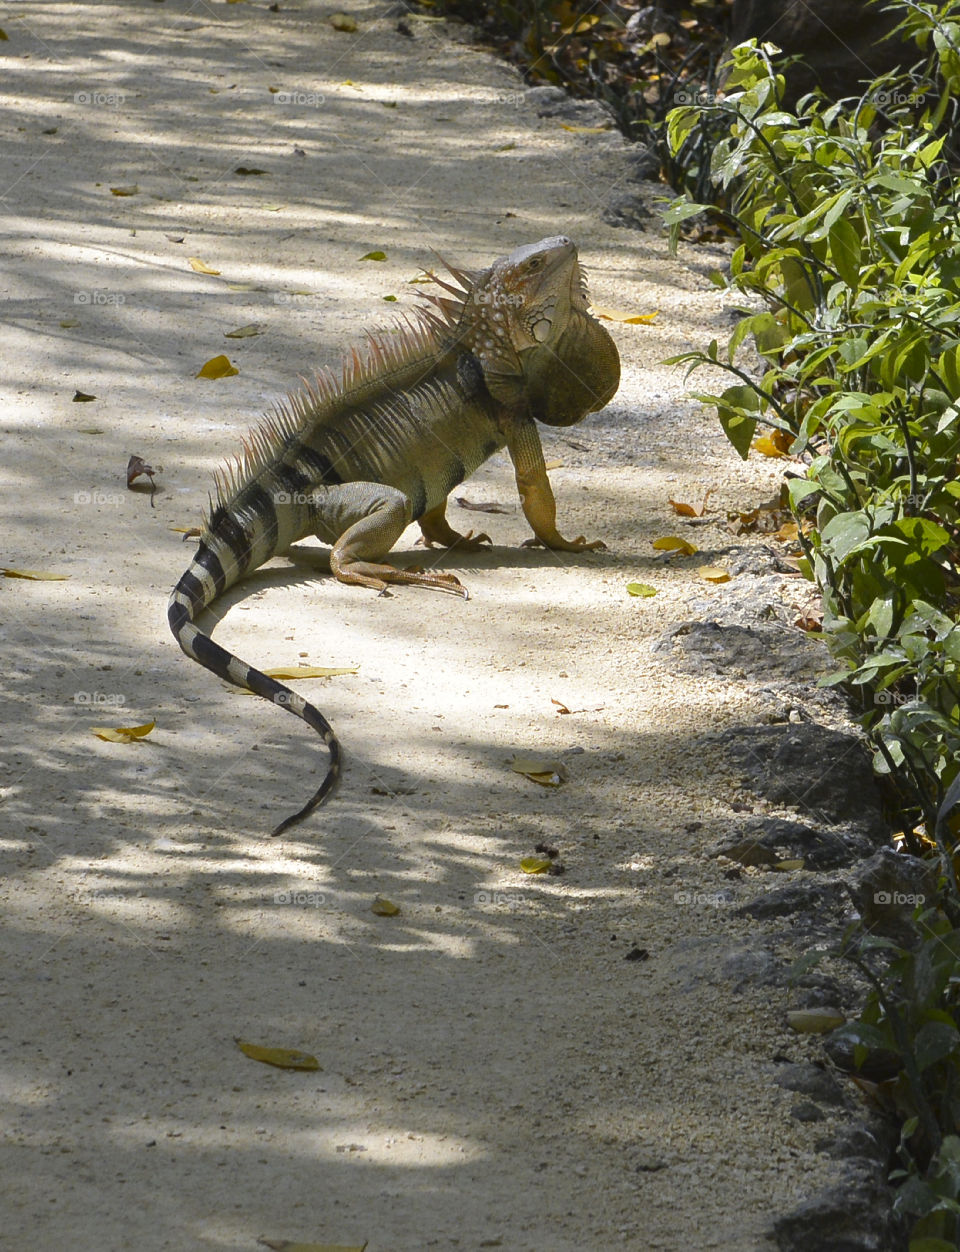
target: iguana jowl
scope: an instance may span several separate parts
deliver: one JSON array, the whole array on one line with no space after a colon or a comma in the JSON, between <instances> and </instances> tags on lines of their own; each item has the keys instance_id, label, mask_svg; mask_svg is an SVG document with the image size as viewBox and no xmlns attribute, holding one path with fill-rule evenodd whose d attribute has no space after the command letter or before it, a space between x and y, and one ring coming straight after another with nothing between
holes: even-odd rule
<instances>
[{"instance_id":1,"label":"iguana jowl","mask_svg":"<svg viewBox=\"0 0 960 1252\"><path fill-rule=\"evenodd\" d=\"M217 498L208 515L196 555L172 592L167 612L171 630L185 653L226 681L248 689L299 716L321 735L330 753L326 777L309 802L275 828L274 835L307 816L332 790L340 771L342 750L324 716L302 697L217 645L193 621L229 587L305 536L315 535L332 546L330 566L338 580L384 591L389 583L407 583L467 593L453 574L392 567L383 560L410 521L417 520L428 545L477 547L487 536L458 535L445 519L446 496L497 450L508 448L524 512L538 543L555 550L577 551L601 547L600 541L565 540L556 529L555 508L535 421L567 427L606 405L619 384L619 356L610 335L588 312L586 288L574 244L563 236L519 248L477 273L447 267L460 286L435 278L448 295L427 296L432 305L388 333L370 334L366 353L351 352L338 379L328 373L284 401L245 440L237 461L217 475Z\"/></svg>"}]
</instances>

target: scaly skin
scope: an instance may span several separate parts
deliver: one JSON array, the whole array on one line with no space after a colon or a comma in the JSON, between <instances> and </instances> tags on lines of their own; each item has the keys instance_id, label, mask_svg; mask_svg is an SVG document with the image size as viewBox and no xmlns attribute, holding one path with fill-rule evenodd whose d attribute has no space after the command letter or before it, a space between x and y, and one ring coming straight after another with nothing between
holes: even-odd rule
<instances>
[{"instance_id":1,"label":"scaly skin","mask_svg":"<svg viewBox=\"0 0 960 1252\"><path fill-rule=\"evenodd\" d=\"M571 426L610 401L619 384L619 357L610 335L588 313L585 286L574 245L562 236L520 248L476 274L447 267L461 286L435 279L450 295L426 297L434 304L392 337L371 335L365 360L354 350L339 381L328 375L291 397L244 442L241 458L218 477L218 493L196 555L170 596L168 623L184 652L222 678L248 689L298 715L320 733L331 754L326 778L309 802L275 829L276 835L309 814L331 792L340 771L341 748L326 718L300 696L218 646L193 622L227 588L300 539L312 534L331 545L330 568L338 580L383 592L392 584L411 584L467 595L456 576L442 571L395 567L384 560L410 521L418 520L425 544L476 549L489 540L486 535L459 535L445 519L447 495L497 450L506 447L513 462L522 509L538 543L555 550L575 552L603 547L599 540L565 539L557 529L555 502L546 472L536 421L555 426Z\"/></svg>"}]
</instances>

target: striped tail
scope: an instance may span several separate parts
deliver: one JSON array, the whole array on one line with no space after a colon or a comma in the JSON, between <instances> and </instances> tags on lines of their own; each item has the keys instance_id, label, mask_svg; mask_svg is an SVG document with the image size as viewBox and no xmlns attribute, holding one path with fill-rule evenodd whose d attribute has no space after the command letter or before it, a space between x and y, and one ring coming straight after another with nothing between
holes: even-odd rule
<instances>
[{"instance_id":1,"label":"striped tail","mask_svg":"<svg viewBox=\"0 0 960 1252\"><path fill-rule=\"evenodd\" d=\"M333 729L321 713L297 693L241 660L220 646L193 624L193 618L209 604L203 585L219 562L211 550L201 548L193 564L183 575L172 592L168 607L168 619L171 630L184 653L224 680L255 693L299 717L320 734L329 752L327 772L319 788L302 808L282 821L270 834L277 836L307 817L328 797L338 780L341 771L342 751Z\"/></svg>"}]
</instances>

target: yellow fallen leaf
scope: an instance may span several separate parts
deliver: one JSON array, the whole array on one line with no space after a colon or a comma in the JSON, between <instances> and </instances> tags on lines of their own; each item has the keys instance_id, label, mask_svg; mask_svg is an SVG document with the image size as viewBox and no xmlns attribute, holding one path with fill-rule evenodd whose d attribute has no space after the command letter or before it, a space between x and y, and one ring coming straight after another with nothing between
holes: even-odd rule
<instances>
[{"instance_id":1,"label":"yellow fallen leaf","mask_svg":"<svg viewBox=\"0 0 960 1252\"><path fill-rule=\"evenodd\" d=\"M79 319L73 318L67 318L69 319L64 319L59 322L59 327L66 329L74 328L80 325Z\"/></svg>"},{"instance_id":2,"label":"yellow fallen leaf","mask_svg":"<svg viewBox=\"0 0 960 1252\"><path fill-rule=\"evenodd\" d=\"M208 266L200 259L195 257L190 257L189 262L192 269L196 272L203 274L216 276L222 272Z\"/></svg>"},{"instance_id":3,"label":"yellow fallen leaf","mask_svg":"<svg viewBox=\"0 0 960 1252\"><path fill-rule=\"evenodd\" d=\"M698 568L698 573L703 579L712 583L719 584L725 583L731 581L731 576L728 571L721 567L706 565Z\"/></svg>"},{"instance_id":4,"label":"yellow fallen leaf","mask_svg":"<svg viewBox=\"0 0 960 1252\"><path fill-rule=\"evenodd\" d=\"M609 320L625 324L652 324L659 314L659 310L648 314L635 314L607 307L593 307L591 311L595 317L605 320Z\"/></svg>"},{"instance_id":5,"label":"yellow fallen leaf","mask_svg":"<svg viewBox=\"0 0 960 1252\"><path fill-rule=\"evenodd\" d=\"M199 535L202 533L201 528L195 526L193 527L169 526L168 529L173 532L188 535Z\"/></svg>"},{"instance_id":6,"label":"yellow fallen leaf","mask_svg":"<svg viewBox=\"0 0 960 1252\"><path fill-rule=\"evenodd\" d=\"M772 458L780 458L784 456L784 452L779 448L771 437L767 436L761 436L752 442L751 448L764 456Z\"/></svg>"},{"instance_id":7,"label":"yellow fallen leaf","mask_svg":"<svg viewBox=\"0 0 960 1252\"><path fill-rule=\"evenodd\" d=\"M358 673L358 667L297 666L268 668L262 671L266 676L280 680L295 680L304 678L329 677ZM241 695L249 696L255 694L247 688L231 686L231 690Z\"/></svg>"},{"instance_id":8,"label":"yellow fallen leaf","mask_svg":"<svg viewBox=\"0 0 960 1252\"><path fill-rule=\"evenodd\" d=\"M226 333L224 333L224 337L237 339L255 336L263 333L260 324L248 324Z\"/></svg>"},{"instance_id":9,"label":"yellow fallen leaf","mask_svg":"<svg viewBox=\"0 0 960 1252\"><path fill-rule=\"evenodd\" d=\"M226 355L221 354L207 361L196 375L196 377L211 380L237 375L239 371L230 361Z\"/></svg>"},{"instance_id":10,"label":"yellow fallen leaf","mask_svg":"<svg viewBox=\"0 0 960 1252\"><path fill-rule=\"evenodd\" d=\"M8 567L0 567L0 571L5 577L41 581L53 581L69 579L72 576Z\"/></svg>"},{"instance_id":11,"label":"yellow fallen leaf","mask_svg":"<svg viewBox=\"0 0 960 1252\"><path fill-rule=\"evenodd\" d=\"M697 547L681 537L675 536L665 536L652 541L652 545L655 549L663 551L675 551L685 555L693 555L698 551Z\"/></svg>"},{"instance_id":12,"label":"yellow fallen leaf","mask_svg":"<svg viewBox=\"0 0 960 1252\"><path fill-rule=\"evenodd\" d=\"M262 1046L248 1043L238 1038L235 1041L238 1047L246 1056L259 1062L280 1068L307 1071L315 1071L321 1069L316 1057L298 1050Z\"/></svg>"},{"instance_id":13,"label":"yellow fallen leaf","mask_svg":"<svg viewBox=\"0 0 960 1252\"><path fill-rule=\"evenodd\" d=\"M601 20L601 15L587 15L582 17L576 18L561 28L564 35L585 33Z\"/></svg>"},{"instance_id":14,"label":"yellow fallen leaf","mask_svg":"<svg viewBox=\"0 0 960 1252\"><path fill-rule=\"evenodd\" d=\"M302 666L278 667L261 671L268 676L277 679L293 679L319 677L328 677L349 674L354 674L358 672L358 666L348 667Z\"/></svg>"},{"instance_id":15,"label":"yellow fallen leaf","mask_svg":"<svg viewBox=\"0 0 960 1252\"><path fill-rule=\"evenodd\" d=\"M805 863L804 859L788 859L775 862L773 866L774 870L785 872L803 869Z\"/></svg>"},{"instance_id":16,"label":"yellow fallen leaf","mask_svg":"<svg viewBox=\"0 0 960 1252\"><path fill-rule=\"evenodd\" d=\"M798 1033L823 1034L834 1030L845 1022L845 1016L837 1011L825 1008L788 1011L786 1015L787 1025Z\"/></svg>"},{"instance_id":17,"label":"yellow fallen leaf","mask_svg":"<svg viewBox=\"0 0 960 1252\"><path fill-rule=\"evenodd\" d=\"M558 786L567 779L567 771L563 762L556 759L541 756L518 754L513 759L511 763L512 771L519 773L542 786Z\"/></svg>"},{"instance_id":18,"label":"yellow fallen leaf","mask_svg":"<svg viewBox=\"0 0 960 1252\"><path fill-rule=\"evenodd\" d=\"M371 905L371 910L375 915L388 917L398 915L401 911L400 906L384 897L376 895Z\"/></svg>"},{"instance_id":19,"label":"yellow fallen leaf","mask_svg":"<svg viewBox=\"0 0 960 1252\"><path fill-rule=\"evenodd\" d=\"M520 862L520 868L524 873L531 874L536 874L548 872L550 870L552 863L550 859L539 857L525 857Z\"/></svg>"},{"instance_id":20,"label":"yellow fallen leaf","mask_svg":"<svg viewBox=\"0 0 960 1252\"><path fill-rule=\"evenodd\" d=\"M564 463L562 459L556 458L544 463L544 469L549 471L563 467Z\"/></svg>"},{"instance_id":21,"label":"yellow fallen leaf","mask_svg":"<svg viewBox=\"0 0 960 1252\"><path fill-rule=\"evenodd\" d=\"M139 186L135 184L122 186L111 187L110 191L113 196L123 197L132 196L139 193Z\"/></svg>"},{"instance_id":22,"label":"yellow fallen leaf","mask_svg":"<svg viewBox=\"0 0 960 1252\"><path fill-rule=\"evenodd\" d=\"M650 597L657 594L657 589L648 584L637 582L631 582L626 585L626 589L629 595L641 597Z\"/></svg>"},{"instance_id":23,"label":"yellow fallen leaf","mask_svg":"<svg viewBox=\"0 0 960 1252\"><path fill-rule=\"evenodd\" d=\"M91 728L91 733L104 741L122 743L131 743L150 734L155 727L155 720L143 725L132 727L110 728Z\"/></svg>"},{"instance_id":24,"label":"yellow fallen leaf","mask_svg":"<svg viewBox=\"0 0 960 1252\"><path fill-rule=\"evenodd\" d=\"M597 126L593 127L587 126L578 126L569 124L561 123L561 127L565 130L572 133L591 134L595 134L604 133L610 130L612 126Z\"/></svg>"},{"instance_id":25,"label":"yellow fallen leaf","mask_svg":"<svg viewBox=\"0 0 960 1252\"><path fill-rule=\"evenodd\" d=\"M788 432L777 429L772 431L769 435L760 436L752 442L751 447L765 456L775 458L782 457L786 455L793 442L793 438Z\"/></svg>"},{"instance_id":26,"label":"yellow fallen leaf","mask_svg":"<svg viewBox=\"0 0 960 1252\"><path fill-rule=\"evenodd\" d=\"M672 498L668 498L668 502L677 514L681 516L694 517L700 517L704 516L707 510L707 501L713 492L711 488L705 494L699 510L692 505L688 503L677 501Z\"/></svg>"},{"instance_id":27,"label":"yellow fallen leaf","mask_svg":"<svg viewBox=\"0 0 960 1252\"><path fill-rule=\"evenodd\" d=\"M357 23L355 19L346 13L338 12L329 16L328 20L334 29L344 32L355 32L357 29Z\"/></svg>"},{"instance_id":28,"label":"yellow fallen leaf","mask_svg":"<svg viewBox=\"0 0 960 1252\"><path fill-rule=\"evenodd\" d=\"M375 250L377 251L372 251L359 258L360 261L370 261L383 262L387 260L387 256L385 252L381 250Z\"/></svg>"}]
</instances>

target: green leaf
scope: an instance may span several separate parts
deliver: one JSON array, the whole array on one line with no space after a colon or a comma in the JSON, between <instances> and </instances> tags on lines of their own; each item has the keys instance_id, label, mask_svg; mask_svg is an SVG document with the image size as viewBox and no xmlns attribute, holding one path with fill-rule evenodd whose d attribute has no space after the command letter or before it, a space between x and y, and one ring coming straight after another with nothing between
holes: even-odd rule
<instances>
[{"instance_id":1,"label":"green leaf","mask_svg":"<svg viewBox=\"0 0 960 1252\"><path fill-rule=\"evenodd\" d=\"M960 1033L955 1026L938 1021L928 1021L921 1026L914 1040L914 1050L918 1067L922 1071L950 1055L960 1042Z\"/></svg>"},{"instance_id":2,"label":"green leaf","mask_svg":"<svg viewBox=\"0 0 960 1252\"><path fill-rule=\"evenodd\" d=\"M859 288L861 259L861 246L860 237L852 222L848 219L842 218L832 224L828 236L832 259L836 269L851 292L855 294Z\"/></svg>"},{"instance_id":3,"label":"green leaf","mask_svg":"<svg viewBox=\"0 0 960 1252\"><path fill-rule=\"evenodd\" d=\"M752 441L756 430L757 418L751 415L760 411L760 401L755 389L745 385L738 385L726 389L718 399L717 406L719 420L730 442L743 460L747 459Z\"/></svg>"}]
</instances>

